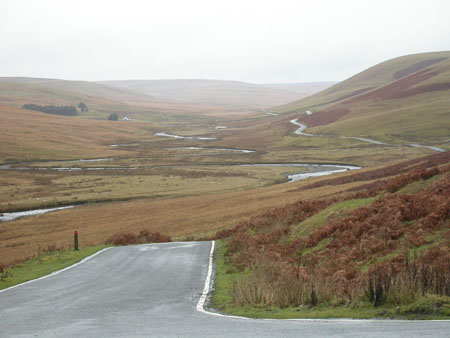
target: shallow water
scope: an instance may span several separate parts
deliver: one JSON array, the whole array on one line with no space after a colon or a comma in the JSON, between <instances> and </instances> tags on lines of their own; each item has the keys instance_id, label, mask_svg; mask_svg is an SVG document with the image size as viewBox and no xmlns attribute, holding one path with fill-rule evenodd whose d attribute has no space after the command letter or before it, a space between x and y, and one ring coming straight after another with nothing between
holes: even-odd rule
<instances>
[{"instance_id":1,"label":"shallow water","mask_svg":"<svg viewBox=\"0 0 450 338\"><path fill-rule=\"evenodd\" d=\"M221 151L225 151L243 153L253 153L257 151L252 150L243 149L227 148L216 148L198 147L187 147L183 149L194 150L206 150Z\"/></svg>"},{"instance_id":2,"label":"shallow water","mask_svg":"<svg viewBox=\"0 0 450 338\"><path fill-rule=\"evenodd\" d=\"M154 133L155 136L172 138L179 139L186 139L193 140L191 139L204 140L217 140L217 138L211 137L189 137L172 134L164 133L165 132Z\"/></svg>"},{"instance_id":3,"label":"shallow water","mask_svg":"<svg viewBox=\"0 0 450 338\"><path fill-rule=\"evenodd\" d=\"M256 164L242 165L245 166L249 166L272 167L303 167L308 169L308 171L303 171L297 174L288 174L287 176L289 180L288 182L294 182L312 177L316 177L328 175L336 173L343 172L350 170L357 170L362 168L358 166L345 165L331 164L320 164L298 163L287 163L279 164L275 163L273 164Z\"/></svg>"},{"instance_id":4,"label":"shallow water","mask_svg":"<svg viewBox=\"0 0 450 338\"><path fill-rule=\"evenodd\" d=\"M0 221L6 222L7 221L11 221L15 219L23 217L39 215L54 211L66 209L75 207L73 206L65 206L67 207L62 207L43 209L39 209L26 211L16 212L6 213L0 214Z\"/></svg>"}]
</instances>

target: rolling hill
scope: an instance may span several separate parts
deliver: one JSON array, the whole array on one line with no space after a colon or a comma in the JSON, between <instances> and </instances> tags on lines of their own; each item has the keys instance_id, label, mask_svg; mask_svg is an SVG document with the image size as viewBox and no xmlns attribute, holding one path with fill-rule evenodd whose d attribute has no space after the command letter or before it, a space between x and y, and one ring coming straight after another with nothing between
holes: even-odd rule
<instances>
[{"instance_id":1,"label":"rolling hill","mask_svg":"<svg viewBox=\"0 0 450 338\"><path fill-rule=\"evenodd\" d=\"M279 113L286 113L301 118L298 120L311 127L310 132L320 134L336 134L348 136L364 136L394 142L400 141L411 142L426 140L430 142L444 142L449 139L450 117L450 52L434 52L404 56L383 62L321 92L301 100L273 108L272 110ZM313 111L312 115L300 114L307 110Z\"/></svg>"},{"instance_id":2,"label":"rolling hill","mask_svg":"<svg viewBox=\"0 0 450 338\"><path fill-rule=\"evenodd\" d=\"M274 83L262 84L266 87L289 91L303 95L304 97L309 96L322 91L338 83L336 82L306 82L304 83Z\"/></svg>"},{"instance_id":3,"label":"rolling hill","mask_svg":"<svg viewBox=\"0 0 450 338\"><path fill-rule=\"evenodd\" d=\"M300 94L295 91L261 85L235 81L208 80L198 79L190 79L186 80L137 80L115 81L104 81L99 83L113 87L138 92L158 98L185 102L198 103L220 106L228 106L240 108L262 110L272 106L289 102L306 96L308 94Z\"/></svg>"},{"instance_id":4,"label":"rolling hill","mask_svg":"<svg viewBox=\"0 0 450 338\"><path fill-rule=\"evenodd\" d=\"M89 108L89 112L82 115L82 117L97 119L105 119L110 112L117 112L121 115L131 116L145 121L161 119L162 116L179 114L196 115L214 114L226 112L242 112L247 111L245 107L241 109L199 103L175 101L170 99L153 97L144 93L87 81L73 81L54 79L11 77L0 77L0 104L7 106L20 107L25 104L30 103L45 105L77 105L80 101L86 103Z\"/></svg>"},{"instance_id":5,"label":"rolling hill","mask_svg":"<svg viewBox=\"0 0 450 338\"><path fill-rule=\"evenodd\" d=\"M119 124L108 121L97 121L60 116L0 105L0 163L12 163L20 161L29 161L47 159L55 159L53 160L116 156L124 153L107 145L118 141L138 137L143 138L142 133L143 128L149 128L151 124L131 123L123 123Z\"/></svg>"}]
</instances>

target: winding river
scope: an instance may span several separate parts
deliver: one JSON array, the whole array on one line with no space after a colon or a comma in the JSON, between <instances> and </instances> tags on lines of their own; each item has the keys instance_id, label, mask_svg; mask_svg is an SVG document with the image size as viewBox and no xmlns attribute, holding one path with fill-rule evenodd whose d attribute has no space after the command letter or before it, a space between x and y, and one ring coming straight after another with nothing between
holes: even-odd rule
<instances>
[{"instance_id":1,"label":"winding river","mask_svg":"<svg viewBox=\"0 0 450 338\"><path fill-rule=\"evenodd\" d=\"M21 217L34 216L44 214L50 212L66 209L72 208L75 206L66 206L64 207L51 208L43 209L38 209L25 211L15 212L7 212L0 214L0 221L6 222L7 221L11 221Z\"/></svg>"},{"instance_id":2,"label":"winding river","mask_svg":"<svg viewBox=\"0 0 450 338\"><path fill-rule=\"evenodd\" d=\"M290 174L286 175L288 178L288 183L294 182L313 177L316 177L334 174L351 170L357 170L362 168L358 166L347 165L331 164L322 164L300 163L274 163L272 164L247 164L242 166L272 167L299 167L306 168L306 172L304 171L294 174Z\"/></svg>"},{"instance_id":3,"label":"winding river","mask_svg":"<svg viewBox=\"0 0 450 338\"><path fill-rule=\"evenodd\" d=\"M288 179L288 183L294 182L312 177L322 176L352 170L360 169L360 167L347 165L327 164L295 163L278 163L268 164L263 163L259 164L235 165L239 166L280 167L301 167L307 169L299 173L295 173L286 175ZM147 169L153 167L33 167L15 166L21 164L5 164L0 166L0 170L15 170L19 171L26 170L37 170L42 171L49 170L66 172L81 171L118 170L126 170ZM11 221L18 218L39 215L65 209L72 208L75 206L67 206L55 208L39 209L16 212L9 212L0 214L0 221ZM192 150L199 150L227 152L235 152L243 154L255 153L255 150L231 148L186 147L183 149ZM156 133L155 136L172 138L176 139L203 140L203 141L216 140L216 138L210 137L187 137L173 134L163 133ZM85 163L111 161L115 158L99 158L97 159L85 159L62 161L73 163ZM300 127L295 133L300 135L309 136L316 136L303 133L307 126L301 124L295 119L290 122ZM115 144L111 147L127 146L135 144ZM222 129L227 128L219 126L217 129Z\"/></svg>"}]
</instances>

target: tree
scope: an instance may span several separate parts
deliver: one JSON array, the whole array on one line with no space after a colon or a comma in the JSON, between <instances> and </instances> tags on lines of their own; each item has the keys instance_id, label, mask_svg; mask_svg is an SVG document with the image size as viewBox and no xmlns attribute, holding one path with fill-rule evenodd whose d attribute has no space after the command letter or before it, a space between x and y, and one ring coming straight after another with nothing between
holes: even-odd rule
<instances>
[{"instance_id":1,"label":"tree","mask_svg":"<svg viewBox=\"0 0 450 338\"><path fill-rule=\"evenodd\" d=\"M75 106L57 106L51 105L43 106L35 104L26 104L21 107L24 109L42 112L50 114L62 115L67 116L73 116L77 115L77 110Z\"/></svg>"},{"instance_id":2,"label":"tree","mask_svg":"<svg viewBox=\"0 0 450 338\"><path fill-rule=\"evenodd\" d=\"M113 112L115 113L111 113L108 117L108 120L115 121L117 121L119 117L118 114L119 113Z\"/></svg>"},{"instance_id":3,"label":"tree","mask_svg":"<svg viewBox=\"0 0 450 338\"><path fill-rule=\"evenodd\" d=\"M78 108L80 108L82 112L86 112L88 111L88 107L87 106L84 102L80 102L78 105Z\"/></svg>"}]
</instances>

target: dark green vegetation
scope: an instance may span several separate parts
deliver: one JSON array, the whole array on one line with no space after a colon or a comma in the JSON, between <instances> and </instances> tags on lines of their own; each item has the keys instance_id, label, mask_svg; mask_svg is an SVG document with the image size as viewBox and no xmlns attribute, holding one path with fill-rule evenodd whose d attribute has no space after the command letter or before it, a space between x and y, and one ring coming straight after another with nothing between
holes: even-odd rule
<instances>
[{"instance_id":1,"label":"dark green vegetation","mask_svg":"<svg viewBox=\"0 0 450 338\"><path fill-rule=\"evenodd\" d=\"M44 276L76 263L89 256L109 246L106 245L98 245L100 246L80 247L79 251L69 250L64 250L53 247L49 247L43 250L42 254L38 257L32 258L22 264L7 268L3 266L0 266L0 289L4 289L24 282Z\"/></svg>"},{"instance_id":2,"label":"dark green vegetation","mask_svg":"<svg viewBox=\"0 0 450 338\"><path fill-rule=\"evenodd\" d=\"M112 113L108 116L108 120L115 121L117 121L119 118L118 114L115 112L113 113Z\"/></svg>"},{"instance_id":3,"label":"dark green vegetation","mask_svg":"<svg viewBox=\"0 0 450 338\"><path fill-rule=\"evenodd\" d=\"M72 106L57 106L51 105L43 106L35 104L26 104L21 107L24 109L36 111L43 112L50 114L60 115L67 116L74 116L78 114L76 107Z\"/></svg>"},{"instance_id":4,"label":"dark green vegetation","mask_svg":"<svg viewBox=\"0 0 450 338\"><path fill-rule=\"evenodd\" d=\"M80 102L77 107L81 109L80 110L83 112L87 112L88 111L88 107L87 106L84 102Z\"/></svg>"},{"instance_id":5,"label":"dark green vegetation","mask_svg":"<svg viewBox=\"0 0 450 338\"><path fill-rule=\"evenodd\" d=\"M297 202L283 208L275 209L237 225L232 229L218 232L216 237L225 240L219 246L217 261L218 270L217 293L212 302L224 311L236 315L285 318L290 317L341 317L364 318L374 317L427 318L450 318L450 176L449 155L445 153L387 168L348 176L346 180L358 181L368 176L378 179L327 199ZM342 178L320 181L320 185L342 184Z\"/></svg>"}]
</instances>

